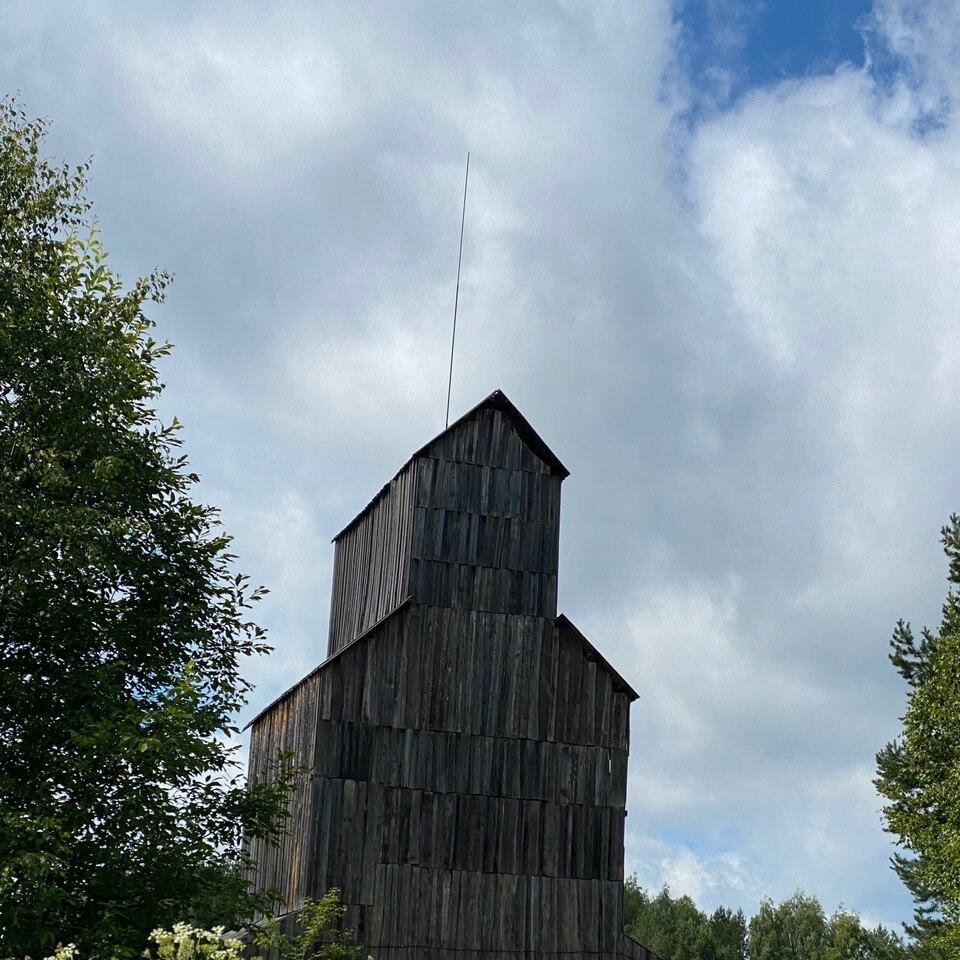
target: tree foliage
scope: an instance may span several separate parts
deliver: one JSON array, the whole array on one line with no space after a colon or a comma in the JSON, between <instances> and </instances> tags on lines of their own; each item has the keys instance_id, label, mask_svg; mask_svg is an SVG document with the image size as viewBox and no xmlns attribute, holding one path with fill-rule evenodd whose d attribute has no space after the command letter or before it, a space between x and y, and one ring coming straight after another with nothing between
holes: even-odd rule
<instances>
[{"instance_id":1,"label":"tree foliage","mask_svg":"<svg viewBox=\"0 0 960 960\"><path fill-rule=\"evenodd\" d=\"M890 659L909 687L901 736L878 752L876 785L886 801L884 815L887 827L904 851L893 856L894 867L916 901L915 920L911 929L926 957L960 957L960 602L957 591L960 580L960 516L953 515L940 534L949 565L948 590L938 631L923 628L918 639L907 622L899 621L893 634Z\"/></svg>"},{"instance_id":2,"label":"tree foliage","mask_svg":"<svg viewBox=\"0 0 960 960\"><path fill-rule=\"evenodd\" d=\"M751 960L820 960L825 957L830 943L830 932L822 906L816 898L798 893L778 906L768 899L763 900L758 911L750 921L749 930L751 949Z\"/></svg>"},{"instance_id":3,"label":"tree foliage","mask_svg":"<svg viewBox=\"0 0 960 960\"><path fill-rule=\"evenodd\" d=\"M254 946L264 953L253 960L265 960L270 957L276 960L361 960L364 952L357 946L353 932L342 929L342 921L347 911L340 901L340 891L335 888L330 890L317 902L307 898L296 915L296 932L292 935L283 929L283 923L276 917L269 917L255 931L253 937Z\"/></svg>"},{"instance_id":4,"label":"tree foliage","mask_svg":"<svg viewBox=\"0 0 960 960\"><path fill-rule=\"evenodd\" d=\"M881 926L870 928L863 926L857 914L841 909L831 917L827 917L820 903L815 897L799 892L777 906L769 899L763 900L758 911L751 920L748 928L749 960L905 960L908 954L902 942L894 935Z\"/></svg>"},{"instance_id":5,"label":"tree foliage","mask_svg":"<svg viewBox=\"0 0 960 960\"><path fill-rule=\"evenodd\" d=\"M667 960L905 960L910 954L898 938L883 927L866 928L855 914L841 909L828 919L818 899L799 892L779 905L768 899L762 901L756 914L747 922L742 912L719 908L709 915L699 910L688 896L672 897L666 887L655 897L650 897L632 877L625 885L625 932Z\"/></svg>"},{"instance_id":6,"label":"tree foliage","mask_svg":"<svg viewBox=\"0 0 960 960\"><path fill-rule=\"evenodd\" d=\"M85 958L126 945L139 952L151 927L184 919L227 922L250 905L243 873L242 834L271 836L277 831L285 780L252 792L244 789L227 739L237 732L232 719L250 689L239 670L244 658L267 651L263 631L249 620L249 608L263 593L238 574L216 511L192 499L197 477L189 470L176 421L161 424L153 407L162 388L156 365L170 347L153 339L146 306L161 302L168 277L154 273L125 288L111 269L91 221L84 192L88 166L53 165L41 155L48 126L28 118L14 101L0 103L0 955L40 955L57 942L75 942Z\"/></svg>"},{"instance_id":7,"label":"tree foliage","mask_svg":"<svg viewBox=\"0 0 960 960\"><path fill-rule=\"evenodd\" d=\"M639 885L634 876L626 881L624 896L624 917L626 933L667 960L741 960L745 957L746 923L743 913L720 908L709 916L698 909L693 900L685 896L673 898L665 886L656 897L651 897Z\"/></svg>"}]
</instances>

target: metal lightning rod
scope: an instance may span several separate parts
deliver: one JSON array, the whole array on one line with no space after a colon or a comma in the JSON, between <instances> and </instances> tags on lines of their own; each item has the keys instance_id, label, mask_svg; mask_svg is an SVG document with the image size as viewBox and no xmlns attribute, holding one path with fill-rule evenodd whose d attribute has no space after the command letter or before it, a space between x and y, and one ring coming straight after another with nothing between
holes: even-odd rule
<instances>
[{"instance_id":1,"label":"metal lightning rod","mask_svg":"<svg viewBox=\"0 0 960 960\"><path fill-rule=\"evenodd\" d=\"M469 172L470 152L467 153L461 220L461 226L458 259L457 275L451 344L445 424L445 428L449 426L449 420L452 384L452 379L454 356L459 290L465 217L465 210Z\"/></svg>"}]
</instances>

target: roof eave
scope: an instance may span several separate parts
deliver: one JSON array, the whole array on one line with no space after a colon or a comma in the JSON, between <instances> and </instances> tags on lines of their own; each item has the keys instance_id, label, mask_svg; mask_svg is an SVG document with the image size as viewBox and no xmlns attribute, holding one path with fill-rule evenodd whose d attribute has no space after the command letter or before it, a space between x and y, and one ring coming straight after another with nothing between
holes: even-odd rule
<instances>
[{"instance_id":1,"label":"roof eave","mask_svg":"<svg viewBox=\"0 0 960 960\"><path fill-rule=\"evenodd\" d=\"M554 621L557 626L568 629L581 644L587 649L591 656L595 657L611 675L615 684L627 692L632 702L640 698L636 691L572 622L563 614L559 614Z\"/></svg>"},{"instance_id":2,"label":"roof eave","mask_svg":"<svg viewBox=\"0 0 960 960\"><path fill-rule=\"evenodd\" d=\"M296 690L302 684L325 669L338 659L346 652L369 637L372 633L409 605L413 601L413 596L407 596L399 604L373 624L355 637L317 666L310 671L259 711L241 730L245 731L251 727L264 716Z\"/></svg>"}]
</instances>

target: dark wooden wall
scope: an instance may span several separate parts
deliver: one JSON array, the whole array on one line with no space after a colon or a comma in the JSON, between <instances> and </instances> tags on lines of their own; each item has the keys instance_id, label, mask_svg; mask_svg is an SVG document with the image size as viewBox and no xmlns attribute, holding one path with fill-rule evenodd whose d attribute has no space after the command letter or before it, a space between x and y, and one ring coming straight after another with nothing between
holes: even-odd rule
<instances>
[{"instance_id":1,"label":"dark wooden wall","mask_svg":"<svg viewBox=\"0 0 960 960\"><path fill-rule=\"evenodd\" d=\"M627 750L630 697L597 662L588 660L581 646L546 619L429 607L409 602L362 641L349 647L323 669L318 701L319 718L393 728L455 732Z\"/></svg>"},{"instance_id":2,"label":"dark wooden wall","mask_svg":"<svg viewBox=\"0 0 960 960\"><path fill-rule=\"evenodd\" d=\"M330 656L381 619L409 595L426 604L551 617L556 615L561 479L523 444L502 410L490 409L434 442L421 455L410 461L345 530L336 537L328 649Z\"/></svg>"},{"instance_id":3,"label":"dark wooden wall","mask_svg":"<svg viewBox=\"0 0 960 960\"><path fill-rule=\"evenodd\" d=\"M337 536L335 546L328 649L328 656L335 653L394 609L407 594L413 514L415 474L411 463L389 483L359 517Z\"/></svg>"},{"instance_id":4,"label":"dark wooden wall","mask_svg":"<svg viewBox=\"0 0 960 960\"><path fill-rule=\"evenodd\" d=\"M252 726L248 778L253 784L272 778L277 757L282 752L290 752L293 763L300 768L310 768L314 764L317 747L317 700L319 686L315 672L258 717ZM281 891L289 904L297 904L312 893L310 880L315 846L313 838L315 789L313 782L301 779L289 803L290 814L285 839L277 846L257 839L250 841L250 853L257 866L255 885L260 889L272 888Z\"/></svg>"},{"instance_id":5,"label":"dark wooden wall","mask_svg":"<svg viewBox=\"0 0 960 960\"><path fill-rule=\"evenodd\" d=\"M506 415L499 409L486 409L458 429L442 435L416 459L415 513L412 542L409 594L420 603L436 606L552 618L556 617L561 479L521 441Z\"/></svg>"},{"instance_id":6,"label":"dark wooden wall","mask_svg":"<svg viewBox=\"0 0 960 960\"><path fill-rule=\"evenodd\" d=\"M561 477L527 447L502 410L489 408L421 451L363 516L338 539L331 636L333 657L254 721L250 777L267 776L267 759L280 746L311 764L315 777L295 800L293 829L278 851L254 848L259 884L284 890L290 907L338 886L360 940L380 960L465 956L477 958L648 958L622 936L623 848L630 701L636 696L563 618L555 619ZM384 538L390 558L377 559L375 531ZM396 523L409 545L383 529ZM380 620L387 596L394 601L393 613Z\"/></svg>"}]
</instances>

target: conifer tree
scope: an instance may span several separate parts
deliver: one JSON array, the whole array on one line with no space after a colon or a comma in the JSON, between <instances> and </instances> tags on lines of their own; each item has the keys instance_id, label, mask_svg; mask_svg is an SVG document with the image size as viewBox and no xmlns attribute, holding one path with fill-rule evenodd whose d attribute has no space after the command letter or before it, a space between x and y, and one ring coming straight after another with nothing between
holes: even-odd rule
<instances>
[{"instance_id":1,"label":"conifer tree","mask_svg":"<svg viewBox=\"0 0 960 960\"><path fill-rule=\"evenodd\" d=\"M894 868L914 897L916 908L911 932L918 942L918 955L932 958L960 956L960 598L960 516L954 514L940 535L948 561L948 591L937 632L924 628L916 638L908 622L899 621L892 637L890 659L907 684L907 704L901 735L877 754L877 787L887 802L884 811L886 825L904 851L893 856Z\"/></svg>"}]
</instances>

